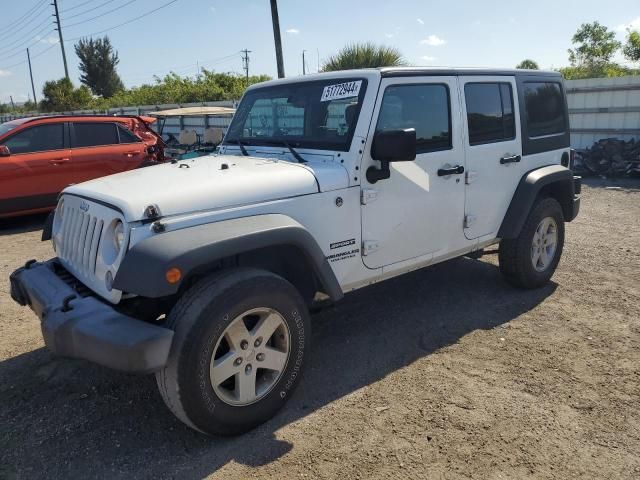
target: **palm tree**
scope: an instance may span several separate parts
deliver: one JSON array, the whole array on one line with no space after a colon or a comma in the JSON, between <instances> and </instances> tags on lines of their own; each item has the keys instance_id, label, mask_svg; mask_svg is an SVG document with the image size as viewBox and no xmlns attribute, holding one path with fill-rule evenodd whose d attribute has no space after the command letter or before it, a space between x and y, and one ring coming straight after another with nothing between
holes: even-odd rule
<instances>
[{"instance_id":1,"label":"palm tree","mask_svg":"<svg viewBox=\"0 0 640 480\"><path fill-rule=\"evenodd\" d=\"M539 70L539 65L533 60L529 59L525 59L516 66L516 69L524 69Z\"/></svg>"},{"instance_id":2,"label":"palm tree","mask_svg":"<svg viewBox=\"0 0 640 480\"><path fill-rule=\"evenodd\" d=\"M325 61L321 71L330 71L345 70L363 68L371 68L387 66L401 66L407 64L399 50L393 47L383 46L376 45L370 42L358 43L348 45Z\"/></svg>"}]
</instances>

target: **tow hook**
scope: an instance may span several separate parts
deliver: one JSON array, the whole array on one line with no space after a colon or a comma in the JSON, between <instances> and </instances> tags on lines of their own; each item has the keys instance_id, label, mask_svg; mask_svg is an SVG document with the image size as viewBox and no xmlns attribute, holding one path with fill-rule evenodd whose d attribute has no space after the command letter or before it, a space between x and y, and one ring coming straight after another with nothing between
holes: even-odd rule
<instances>
[{"instance_id":1,"label":"tow hook","mask_svg":"<svg viewBox=\"0 0 640 480\"><path fill-rule=\"evenodd\" d=\"M62 304L63 302L61 309L62 312L67 312L71 310L72 310L72 308L70 304L71 301L77 298L76 294L72 294L64 298Z\"/></svg>"}]
</instances>

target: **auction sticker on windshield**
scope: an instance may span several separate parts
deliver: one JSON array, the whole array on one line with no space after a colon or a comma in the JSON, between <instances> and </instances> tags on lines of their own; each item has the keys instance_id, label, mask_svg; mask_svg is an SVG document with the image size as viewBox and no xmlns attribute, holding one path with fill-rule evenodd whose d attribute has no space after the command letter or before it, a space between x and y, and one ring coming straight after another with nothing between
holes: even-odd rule
<instances>
[{"instance_id":1,"label":"auction sticker on windshield","mask_svg":"<svg viewBox=\"0 0 640 480\"><path fill-rule=\"evenodd\" d=\"M358 96L362 83L362 79L357 81L354 81L325 86L321 98L321 102L352 97Z\"/></svg>"}]
</instances>

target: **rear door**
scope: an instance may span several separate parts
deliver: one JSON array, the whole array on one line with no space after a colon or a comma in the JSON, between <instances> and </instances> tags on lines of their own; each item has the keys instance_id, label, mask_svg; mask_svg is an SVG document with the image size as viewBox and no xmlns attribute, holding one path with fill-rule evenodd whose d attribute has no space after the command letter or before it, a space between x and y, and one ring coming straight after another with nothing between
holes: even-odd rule
<instances>
[{"instance_id":1,"label":"rear door","mask_svg":"<svg viewBox=\"0 0 640 480\"><path fill-rule=\"evenodd\" d=\"M496 235L523 172L521 135L519 117L519 111L515 78L508 76L460 76L465 129L465 150L467 169L465 180L466 185L464 234L468 239Z\"/></svg>"},{"instance_id":2,"label":"rear door","mask_svg":"<svg viewBox=\"0 0 640 480\"><path fill-rule=\"evenodd\" d=\"M0 215L18 211L31 210L55 206L57 194L73 181L68 144L66 140L66 127L64 121L31 126L20 130L5 139L2 143L12 151L10 156L0 158Z\"/></svg>"},{"instance_id":3,"label":"rear door","mask_svg":"<svg viewBox=\"0 0 640 480\"><path fill-rule=\"evenodd\" d=\"M114 122L84 122L76 121L71 123L71 141L73 166L76 183L132 169L142 164L146 156L144 143L137 137L123 127Z\"/></svg>"}]
</instances>

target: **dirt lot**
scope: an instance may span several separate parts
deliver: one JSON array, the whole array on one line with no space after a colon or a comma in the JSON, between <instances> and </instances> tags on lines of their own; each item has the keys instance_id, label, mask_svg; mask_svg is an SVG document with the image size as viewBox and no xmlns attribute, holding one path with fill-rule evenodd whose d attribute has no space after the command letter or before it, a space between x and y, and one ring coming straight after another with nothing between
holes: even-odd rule
<instances>
[{"instance_id":1,"label":"dirt lot","mask_svg":"<svg viewBox=\"0 0 640 480\"><path fill-rule=\"evenodd\" d=\"M239 438L207 438L188 429L171 416L157 393L154 378L119 374L82 361L54 358L43 348L38 321L29 310L17 307L9 298L7 275L27 258L49 258L50 245L39 241L41 218L4 222L0 233L0 477L13 478L171 478L455 478L640 478L640 182L621 182L618 191L603 188L611 184L597 181L584 188L581 216L568 227L564 257L551 285L538 291L517 291L504 284L495 266L495 255L479 261L460 259L350 294L341 304L314 317L313 351L303 383L285 409L274 420Z\"/></svg>"}]
</instances>

